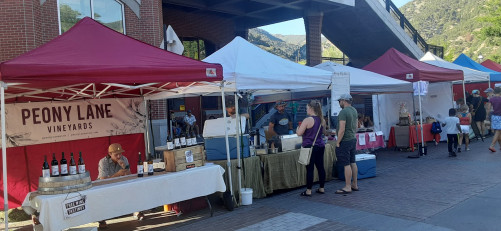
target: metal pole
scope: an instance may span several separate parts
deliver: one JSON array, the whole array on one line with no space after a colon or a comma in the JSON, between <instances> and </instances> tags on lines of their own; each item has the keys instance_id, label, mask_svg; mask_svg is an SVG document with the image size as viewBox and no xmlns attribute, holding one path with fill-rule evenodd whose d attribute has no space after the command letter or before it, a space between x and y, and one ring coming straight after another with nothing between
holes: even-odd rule
<instances>
[{"instance_id":1,"label":"metal pole","mask_svg":"<svg viewBox=\"0 0 501 231\"><path fill-rule=\"evenodd\" d=\"M145 110L146 113L145 114L146 123L145 124L145 137L146 143L145 152L145 156L146 158L150 150L150 137L149 137L151 133L149 130L148 125L149 121L148 114L149 112L147 104L147 100L144 100Z\"/></svg>"},{"instance_id":2,"label":"metal pole","mask_svg":"<svg viewBox=\"0 0 501 231\"><path fill-rule=\"evenodd\" d=\"M418 85L419 99L419 104L420 116L420 120L421 138L422 143L421 152L424 156L425 151L424 146L424 138L422 120L423 113L422 112L421 92L421 85L422 81L418 81Z\"/></svg>"},{"instance_id":3,"label":"metal pole","mask_svg":"<svg viewBox=\"0 0 501 231\"><path fill-rule=\"evenodd\" d=\"M240 149L241 145L240 144L240 121L241 123L239 111L238 96L236 91L234 94L235 103L236 117L236 140L237 160L238 177L239 195L239 204L241 204L242 197L241 194L242 187L241 182L241 162L240 153L241 155Z\"/></svg>"},{"instance_id":4,"label":"metal pole","mask_svg":"<svg viewBox=\"0 0 501 231\"><path fill-rule=\"evenodd\" d=\"M379 94L375 95L377 96L377 102L378 118L378 122L379 126L378 130L382 130L381 119L380 109Z\"/></svg>"},{"instance_id":5,"label":"metal pole","mask_svg":"<svg viewBox=\"0 0 501 231\"><path fill-rule=\"evenodd\" d=\"M466 98L465 83L463 79L462 83L463 89L464 104L466 105Z\"/></svg>"},{"instance_id":6,"label":"metal pole","mask_svg":"<svg viewBox=\"0 0 501 231\"><path fill-rule=\"evenodd\" d=\"M6 147L6 136L5 115L6 117L5 110L5 88L7 88L7 86L3 81L1 82L0 83L1 87L0 85L1 105L0 103L1 111L1 126L2 146L3 178L3 184L4 196L3 194L4 202L4 214L5 230L8 230L8 209L9 211L8 202L8 198L7 175L7 170Z\"/></svg>"},{"instance_id":7,"label":"metal pole","mask_svg":"<svg viewBox=\"0 0 501 231\"><path fill-rule=\"evenodd\" d=\"M225 99L224 88L225 82L223 79L221 87L222 102L223 108L223 118L225 126L224 128L225 134L225 141L227 157L228 176L229 176L228 182L230 189L231 195L233 196L232 178L231 171L231 167L230 152L229 148L228 129L229 129L228 126L227 122L228 122L226 115L225 109L226 109Z\"/></svg>"}]
</instances>

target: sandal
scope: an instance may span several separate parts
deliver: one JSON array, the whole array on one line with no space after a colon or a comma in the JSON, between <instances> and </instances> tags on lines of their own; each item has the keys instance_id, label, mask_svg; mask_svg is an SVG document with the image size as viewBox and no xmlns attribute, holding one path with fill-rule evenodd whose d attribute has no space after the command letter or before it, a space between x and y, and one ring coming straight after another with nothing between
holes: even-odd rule
<instances>
[{"instance_id":1,"label":"sandal","mask_svg":"<svg viewBox=\"0 0 501 231\"><path fill-rule=\"evenodd\" d=\"M359 188L356 188L352 187L352 189L351 187L352 191L359 191Z\"/></svg>"},{"instance_id":2,"label":"sandal","mask_svg":"<svg viewBox=\"0 0 501 231\"><path fill-rule=\"evenodd\" d=\"M493 147L489 147L489 150L492 152L496 152L496 149Z\"/></svg>"},{"instance_id":3,"label":"sandal","mask_svg":"<svg viewBox=\"0 0 501 231\"><path fill-rule=\"evenodd\" d=\"M317 188L316 193L323 194L325 194L325 191L323 191L323 192L318 189Z\"/></svg>"},{"instance_id":4,"label":"sandal","mask_svg":"<svg viewBox=\"0 0 501 231\"><path fill-rule=\"evenodd\" d=\"M303 192L299 195L302 196L311 197L311 194L307 194L306 191Z\"/></svg>"},{"instance_id":5,"label":"sandal","mask_svg":"<svg viewBox=\"0 0 501 231\"><path fill-rule=\"evenodd\" d=\"M351 192L352 191L347 191L343 189L340 189L336 191L335 194L350 194Z\"/></svg>"}]
</instances>

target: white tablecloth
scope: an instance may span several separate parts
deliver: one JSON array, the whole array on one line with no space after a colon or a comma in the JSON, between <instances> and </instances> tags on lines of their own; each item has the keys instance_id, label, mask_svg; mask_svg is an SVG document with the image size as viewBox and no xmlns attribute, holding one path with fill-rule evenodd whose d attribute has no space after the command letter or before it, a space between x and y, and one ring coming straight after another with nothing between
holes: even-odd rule
<instances>
[{"instance_id":1,"label":"white tablecloth","mask_svg":"<svg viewBox=\"0 0 501 231\"><path fill-rule=\"evenodd\" d=\"M96 186L84 191L80 191L79 194L87 196L87 211L80 215L66 219L64 219L62 205L63 201L67 198L78 196L78 193L63 194L55 195L38 195L30 200L30 192L26 197L23 203L23 207L28 206L36 210L40 213L39 218L44 230L61 230L67 228L116 217L166 204L170 204L202 196L206 196L218 191L223 193L226 189L223 177L224 169L218 165L209 165L185 170L180 172L154 175L141 178L133 178L126 181Z\"/></svg>"}]
</instances>

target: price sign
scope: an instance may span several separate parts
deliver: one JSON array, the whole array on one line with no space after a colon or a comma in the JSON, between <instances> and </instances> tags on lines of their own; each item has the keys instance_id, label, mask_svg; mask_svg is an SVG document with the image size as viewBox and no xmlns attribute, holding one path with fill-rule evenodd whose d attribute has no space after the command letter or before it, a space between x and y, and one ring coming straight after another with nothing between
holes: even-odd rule
<instances>
[{"instance_id":1,"label":"price sign","mask_svg":"<svg viewBox=\"0 0 501 231\"><path fill-rule=\"evenodd\" d=\"M80 215L86 212L87 211L86 196L87 195L80 195L73 197L65 199L62 203L62 206L64 219L66 219Z\"/></svg>"}]
</instances>

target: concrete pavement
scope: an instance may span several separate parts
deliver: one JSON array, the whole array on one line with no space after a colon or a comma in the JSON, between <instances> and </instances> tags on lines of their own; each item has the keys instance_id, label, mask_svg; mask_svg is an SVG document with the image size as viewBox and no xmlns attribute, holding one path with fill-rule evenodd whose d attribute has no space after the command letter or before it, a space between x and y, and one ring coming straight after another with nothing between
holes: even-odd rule
<instances>
[{"instance_id":1,"label":"concrete pavement","mask_svg":"<svg viewBox=\"0 0 501 231\"><path fill-rule=\"evenodd\" d=\"M131 216L110 220L108 230L256 230L410 230L501 230L501 149L493 154L487 149L492 138L488 138L485 142L475 141L470 145L472 151L464 151L455 158L448 157L446 142L435 146L430 142L427 156L416 159L406 158L413 153L388 150L377 151L377 177L359 180L360 191L345 195L337 195L333 192L342 187L345 182L334 180L326 183L326 195L314 193L312 197L298 196L305 188L300 188L277 193L263 199L254 199L253 204L249 206L242 206L231 212L227 211L217 202L213 203L215 210L214 216L210 217L207 209L179 216L172 213L157 212L148 214L145 221L134 221ZM31 226L26 223L13 224L20 230L31 230ZM97 226L97 222L86 226Z\"/></svg>"}]
</instances>

